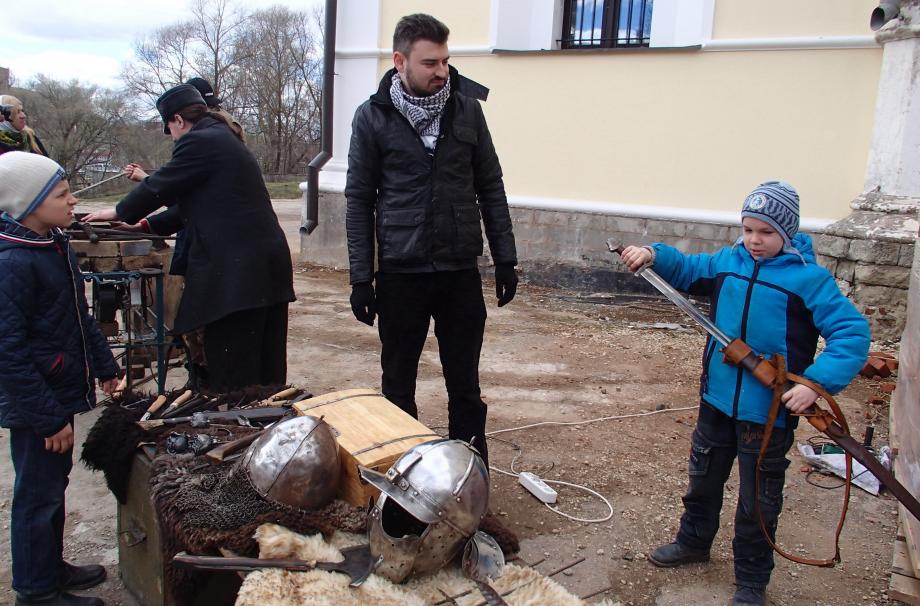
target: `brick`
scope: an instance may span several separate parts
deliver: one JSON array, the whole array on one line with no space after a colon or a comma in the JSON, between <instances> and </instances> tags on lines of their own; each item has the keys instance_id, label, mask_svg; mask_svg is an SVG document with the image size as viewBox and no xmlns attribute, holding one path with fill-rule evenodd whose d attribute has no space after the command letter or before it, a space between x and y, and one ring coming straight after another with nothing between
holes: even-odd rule
<instances>
[{"instance_id":1,"label":"brick","mask_svg":"<svg viewBox=\"0 0 920 606\"><path fill-rule=\"evenodd\" d=\"M723 245L729 241L731 229L728 225L705 223L688 223L686 226L686 236L691 238L714 241L718 242Z\"/></svg>"},{"instance_id":2,"label":"brick","mask_svg":"<svg viewBox=\"0 0 920 606\"><path fill-rule=\"evenodd\" d=\"M849 259L883 265L897 265L900 254L900 245L895 243L867 240L853 240L850 245L847 255Z\"/></svg>"},{"instance_id":3,"label":"brick","mask_svg":"<svg viewBox=\"0 0 920 606\"><path fill-rule=\"evenodd\" d=\"M854 282L856 262L844 259L838 259L836 267L834 272L834 276L839 279L845 280L849 282Z\"/></svg>"},{"instance_id":4,"label":"brick","mask_svg":"<svg viewBox=\"0 0 920 606\"><path fill-rule=\"evenodd\" d=\"M885 286L896 288L908 288L910 280L910 270L906 267L883 265L875 265L858 263L855 269L855 282L858 284L863 284Z\"/></svg>"},{"instance_id":5,"label":"brick","mask_svg":"<svg viewBox=\"0 0 920 606\"><path fill-rule=\"evenodd\" d=\"M839 278L835 280L841 293L845 296L850 297L852 293L852 283L848 281Z\"/></svg>"},{"instance_id":6,"label":"brick","mask_svg":"<svg viewBox=\"0 0 920 606\"><path fill-rule=\"evenodd\" d=\"M912 266L915 253L915 244L900 244L900 253L898 263L899 266L908 267Z\"/></svg>"},{"instance_id":7,"label":"brick","mask_svg":"<svg viewBox=\"0 0 920 606\"><path fill-rule=\"evenodd\" d=\"M906 308L907 296L908 291L905 289L893 288L885 286L867 285L863 285L857 284L853 291L853 298L860 306L875 306L888 311L898 308Z\"/></svg>"},{"instance_id":8,"label":"brick","mask_svg":"<svg viewBox=\"0 0 920 606\"><path fill-rule=\"evenodd\" d=\"M820 255L816 255L816 260L818 264L828 270L832 275L835 274L838 262L838 258L822 255L818 254Z\"/></svg>"},{"instance_id":9,"label":"brick","mask_svg":"<svg viewBox=\"0 0 920 606\"><path fill-rule=\"evenodd\" d=\"M648 235L655 238L664 237L682 237L686 235L687 229L687 225L684 221L654 220L650 219L648 222Z\"/></svg>"},{"instance_id":10,"label":"brick","mask_svg":"<svg viewBox=\"0 0 920 606\"><path fill-rule=\"evenodd\" d=\"M615 216L609 226L619 232L630 233L640 235L646 232L649 220L643 218ZM597 217L591 215L591 223L597 223Z\"/></svg>"},{"instance_id":11,"label":"brick","mask_svg":"<svg viewBox=\"0 0 920 606\"><path fill-rule=\"evenodd\" d=\"M824 234L817 236L814 242L816 252L822 255L830 256L840 258L846 257L848 252L851 240L846 238Z\"/></svg>"}]
</instances>

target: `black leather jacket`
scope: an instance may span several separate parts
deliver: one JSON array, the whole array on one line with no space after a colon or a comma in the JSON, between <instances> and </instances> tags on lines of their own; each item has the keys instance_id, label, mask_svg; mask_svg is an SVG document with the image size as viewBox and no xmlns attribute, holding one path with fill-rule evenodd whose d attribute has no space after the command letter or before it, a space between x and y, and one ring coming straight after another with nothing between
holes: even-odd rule
<instances>
[{"instance_id":1,"label":"black leather jacket","mask_svg":"<svg viewBox=\"0 0 920 606\"><path fill-rule=\"evenodd\" d=\"M357 109L353 120L346 188L346 224L351 284L373 280L375 234L379 271L403 273L463 269L477 266L477 257L483 254L482 222L495 264L517 264L516 251L501 169L481 107L477 99L465 94L462 79L454 68L450 68L452 91L442 117L436 149L432 157L413 127L392 103L389 92L393 70L384 75L378 91Z\"/></svg>"}]
</instances>

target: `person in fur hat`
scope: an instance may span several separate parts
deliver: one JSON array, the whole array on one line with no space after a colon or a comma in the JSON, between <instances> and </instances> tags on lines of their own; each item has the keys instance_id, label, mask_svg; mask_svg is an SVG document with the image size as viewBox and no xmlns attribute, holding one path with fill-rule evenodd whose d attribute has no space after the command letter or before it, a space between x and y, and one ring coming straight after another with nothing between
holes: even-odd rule
<instances>
[{"instance_id":1,"label":"person in fur hat","mask_svg":"<svg viewBox=\"0 0 920 606\"><path fill-rule=\"evenodd\" d=\"M73 251L61 229L72 223L75 200L61 166L42 155L13 151L0 155L0 349L0 425L9 429L10 452L15 472L11 518L12 586L17 595L16 604L41 604L49 606L97 606L104 603L97 598L77 596L68 591L93 587L106 579L106 570L100 565L74 566L63 559L65 493L72 464L75 415L95 407L95 380L108 395L116 389L118 369L110 349L87 308L82 280Z\"/></svg>"},{"instance_id":2,"label":"person in fur hat","mask_svg":"<svg viewBox=\"0 0 920 606\"><path fill-rule=\"evenodd\" d=\"M24 151L49 156L34 130L26 125L27 116L19 99L10 95L0 95L0 112L4 118L0 123L0 154L12 151Z\"/></svg>"}]
</instances>

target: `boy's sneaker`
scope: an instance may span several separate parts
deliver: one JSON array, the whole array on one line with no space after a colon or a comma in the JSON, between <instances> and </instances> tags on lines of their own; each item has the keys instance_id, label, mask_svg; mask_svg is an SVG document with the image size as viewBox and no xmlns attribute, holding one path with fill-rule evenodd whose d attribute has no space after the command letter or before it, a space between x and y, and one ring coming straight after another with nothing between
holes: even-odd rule
<instances>
[{"instance_id":1,"label":"boy's sneaker","mask_svg":"<svg viewBox=\"0 0 920 606\"><path fill-rule=\"evenodd\" d=\"M51 592L51 593L35 596L17 596L15 606L39 605L42 606L104 606L104 601L96 597L80 596L64 592Z\"/></svg>"},{"instance_id":2,"label":"boy's sneaker","mask_svg":"<svg viewBox=\"0 0 920 606\"><path fill-rule=\"evenodd\" d=\"M64 572L60 587L61 590L79 590L91 588L101 583L105 580L107 575L104 567L100 565L92 565L76 566L64 561Z\"/></svg>"},{"instance_id":3,"label":"boy's sneaker","mask_svg":"<svg viewBox=\"0 0 920 606\"><path fill-rule=\"evenodd\" d=\"M736 590L733 599L728 606L766 606L766 602L765 589L739 585Z\"/></svg>"},{"instance_id":4,"label":"boy's sneaker","mask_svg":"<svg viewBox=\"0 0 920 606\"><path fill-rule=\"evenodd\" d=\"M659 567L675 567L691 563L706 562L710 560L710 555L709 551L701 551L693 550L684 546L677 542L662 545L656 548L648 555L648 559L655 565Z\"/></svg>"}]
</instances>

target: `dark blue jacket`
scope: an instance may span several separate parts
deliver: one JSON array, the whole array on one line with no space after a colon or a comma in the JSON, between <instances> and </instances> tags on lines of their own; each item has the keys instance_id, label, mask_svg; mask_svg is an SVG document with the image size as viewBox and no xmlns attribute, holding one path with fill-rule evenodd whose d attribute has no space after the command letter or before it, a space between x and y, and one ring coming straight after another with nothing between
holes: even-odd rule
<instances>
[{"instance_id":1,"label":"dark blue jacket","mask_svg":"<svg viewBox=\"0 0 920 606\"><path fill-rule=\"evenodd\" d=\"M0 218L0 425L9 428L30 428L42 437L50 437L65 427L74 414L88 410L95 405L95 378L110 379L119 374L114 358L87 307L82 279L67 237L57 231L48 237L42 237L17 223Z\"/></svg>"},{"instance_id":2,"label":"dark blue jacket","mask_svg":"<svg viewBox=\"0 0 920 606\"><path fill-rule=\"evenodd\" d=\"M782 353L790 372L804 376L834 394L843 389L864 366L870 342L868 322L840 291L830 273L815 263L810 236L797 234L792 243L802 256L786 253L767 259L755 260L741 244L709 254L684 255L669 245L653 244L656 255L653 269L679 290L711 297L711 319L729 338L741 338L757 353L769 357ZM724 413L740 420L763 424L766 420L772 396L771 390L759 383L751 374L723 361L716 342L710 336L704 349L701 398ZM823 352L815 359L819 335L826 341ZM785 424L784 409L777 421L778 427Z\"/></svg>"}]
</instances>

